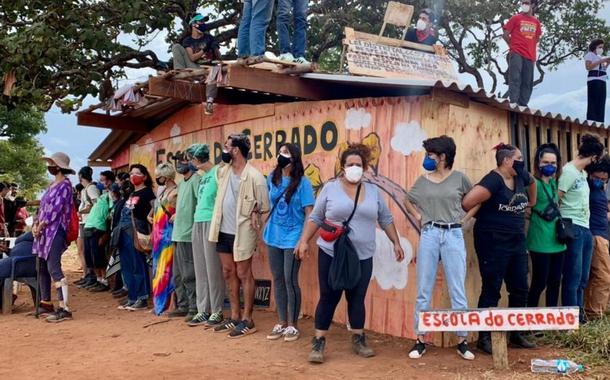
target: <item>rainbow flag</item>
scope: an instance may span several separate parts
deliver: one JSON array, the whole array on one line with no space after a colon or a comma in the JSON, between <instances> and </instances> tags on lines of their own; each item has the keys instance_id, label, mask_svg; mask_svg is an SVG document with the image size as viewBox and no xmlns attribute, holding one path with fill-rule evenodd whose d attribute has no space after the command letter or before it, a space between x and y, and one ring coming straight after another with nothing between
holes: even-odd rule
<instances>
[{"instance_id":1,"label":"rainbow flag","mask_svg":"<svg viewBox=\"0 0 610 380\"><path fill-rule=\"evenodd\" d=\"M174 252L174 245L171 238L172 236L173 224L169 222L172 215L175 215L175 207L165 200L161 200L163 207L156 201L153 219L153 229L152 234L153 248L152 252L153 266L153 276L152 285L154 308L155 315L159 315L169 307L172 292L174 291L174 285L172 281L172 272Z\"/></svg>"}]
</instances>

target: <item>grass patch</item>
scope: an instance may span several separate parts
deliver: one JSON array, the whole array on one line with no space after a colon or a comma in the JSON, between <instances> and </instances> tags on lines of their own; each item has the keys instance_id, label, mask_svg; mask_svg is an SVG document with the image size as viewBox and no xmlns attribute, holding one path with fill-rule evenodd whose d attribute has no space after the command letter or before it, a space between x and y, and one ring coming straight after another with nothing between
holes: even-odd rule
<instances>
[{"instance_id":1,"label":"grass patch","mask_svg":"<svg viewBox=\"0 0 610 380\"><path fill-rule=\"evenodd\" d=\"M556 331L546 332L538 341L539 343L567 349L569 358L588 367L606 367L610 365L610 316L607 315L602 318L587 323L578 330L567 332L562 332Z\"/></svg>"}]
</instances>

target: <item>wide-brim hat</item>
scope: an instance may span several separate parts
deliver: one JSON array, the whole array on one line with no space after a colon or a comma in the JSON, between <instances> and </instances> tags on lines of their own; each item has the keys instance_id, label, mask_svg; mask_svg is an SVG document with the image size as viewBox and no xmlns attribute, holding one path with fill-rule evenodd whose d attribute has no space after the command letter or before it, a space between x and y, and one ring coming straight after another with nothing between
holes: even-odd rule
<instances>
[{"instance_id":1,"label":"wide-brim hat","mask_svg":"<svg viewBox=\"0 0 610 380\"><path fill-rule=\"evenodd\" d=\"M68 155L62 152L57 152L49 156L42 157L47 163L53 166L56 166L60 168L68 171L72 174L76 173L70 166L70 159Z\"/></svg>"}]
</instances>

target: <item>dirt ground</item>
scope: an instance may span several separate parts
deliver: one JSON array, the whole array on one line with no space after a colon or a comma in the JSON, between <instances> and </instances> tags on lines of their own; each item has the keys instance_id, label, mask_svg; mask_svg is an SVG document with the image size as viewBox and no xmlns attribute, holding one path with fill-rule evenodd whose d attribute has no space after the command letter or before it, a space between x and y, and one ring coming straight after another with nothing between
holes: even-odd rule
<instances>
[{"instance_id":1,"label":"dirt ground","mask_svg":"<svg viewBox=\"0 0 610 380\"><path fill-rule=\"evenodd\" d=\"M333 326L327 342L326 363L313 366L306 361L313 332L313 319L305 318L300 325L302 336L297 342L269 341L264 338L275 322L275 316L273 312L255 311L255 320L258 333L236 340L199 328L188 327L181 319L168 320L145 311L133 312L117 310L117 302L108 293L96 294L71 287L71 303L74 313L74 320L58 324L50 324L28 315L33 309L29 291L24 289L20 292L14 313L9 316L0 315L0 379L85 379L128 378L162 379L185 378L222 378L343 379L509 379L540 378L530 373L529 364L531 358L555 358L563 356L561 351L548 348L509 351L510 371L493 371L491 357L476 351L477 360L469 362L457 357L455 350L431 347L422 359L415 361L408 358L406 353L414 341L369 333L369 342L376 351L377 357L366 359L351 354L349 335L344 326ZM79 277L73 255L67 255L64 261L70 281ZM604 372L598 373L594 378L604 378Z\"/></svg>"}]
</instances>

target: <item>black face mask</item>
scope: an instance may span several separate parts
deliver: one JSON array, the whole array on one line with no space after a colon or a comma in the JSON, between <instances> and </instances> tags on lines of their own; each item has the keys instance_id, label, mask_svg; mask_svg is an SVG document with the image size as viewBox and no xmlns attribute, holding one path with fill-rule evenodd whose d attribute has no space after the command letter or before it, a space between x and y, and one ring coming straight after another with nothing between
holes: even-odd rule
<instances>
[{"instance_id":1,"label":"black face mask","mask_svg":"<svg viewBox=\"0 0 610 380\"><path fill-rule=\"evenodd\" d=\"M176 170L178 173L183 175L189 172L190 168L189 164L188 163L186 164L179 162L176 165Z\"/></svg>"},{"instance_id":2,"label":"black face mask","mask_svg":"<svg viewBox=\"0 0 610 380\"><path fill-rule=\"evenodd\" d=\"M158 186L165 186L166 182L166 179L163 177L158 177L157 179L156 177L156 182ZM164 180L161 180L162 179Z\"/></svg>"},{"instance_id":3,"label":"black face mask","mask_svg":"<svg viewBox=\"0 0 610 380\"><path fill-rule=\"evenodd\" d=\"M516 172L518 177L522 179L523 183L527 185L528 184L530 179L530 175L529 174L525 168L525 164L524 161L520 161L516 160L513 163L513 168Z\"/></svg>"},{"instance_id":4,"label":"black face mask","mask_svg":"<svg viewBox=\"0 0 610 380\"><path fill-rule=\"evenodd\" d=\"M283 169L291 163L291 158L286 157L280 154L277 158L278 166Z\"/></svg>"},{"instance_id":5,"label":"black face mask","mask_svg":"<svg viewBox=\"0 0 610 380\"><path fill-rule=\"evenodd\" d=\"M230 152L227 152L223 151L221 155L221 157L222 161L226 163L230 163L232 159Z\"/></svg>"},{"instance_id":6,"label":"black face mask","mask_svg":"<svg viewBox=\"0 0 610 380\"><path fill-rule=\"evenodd\" d=\"M49 173L50 174L54 176L57 175L60 171L60 169L58 167L54 166L48 166L47 169Z\"/></svg>"}]
</instances>

